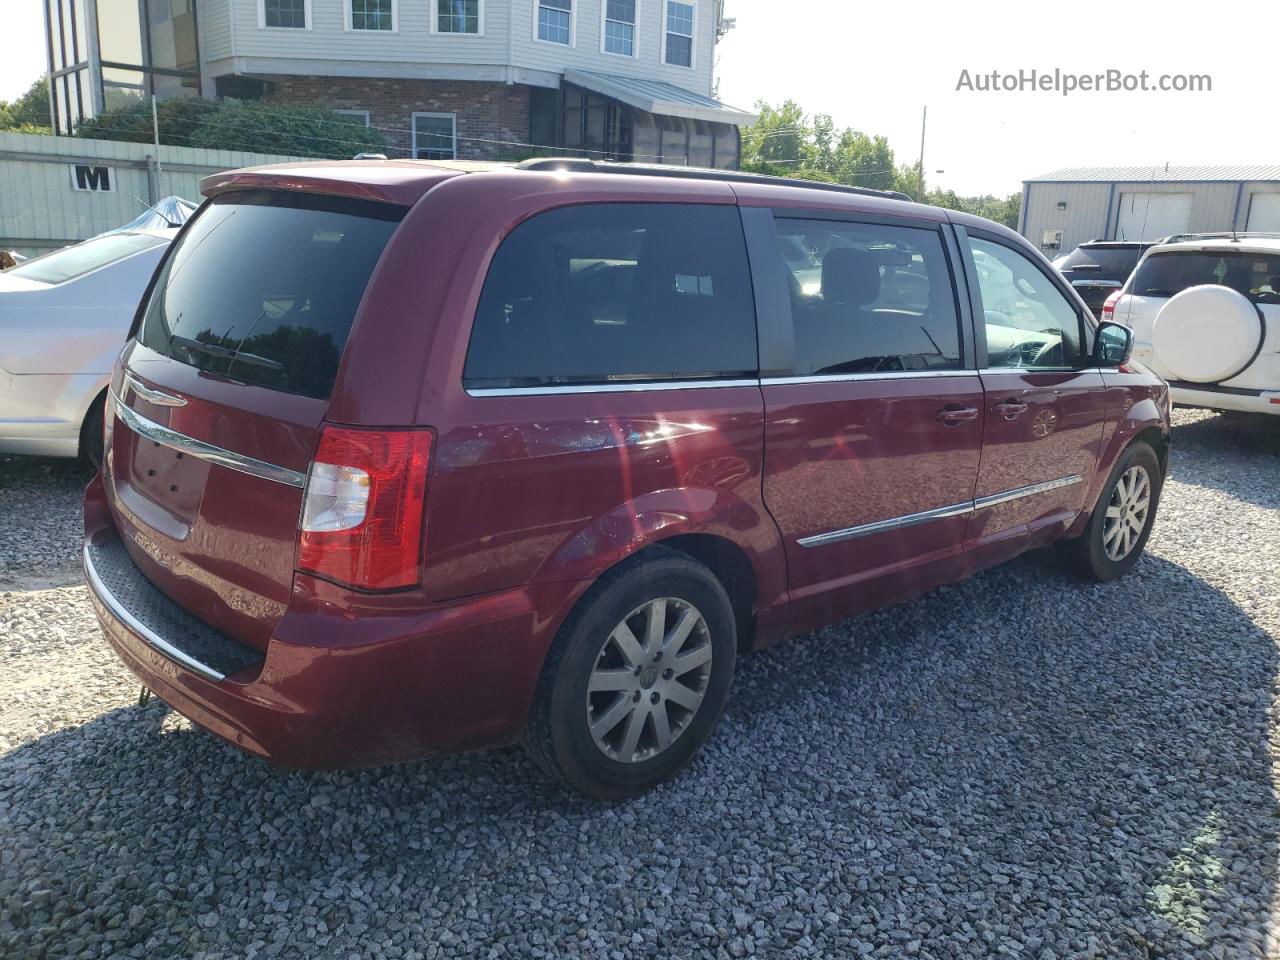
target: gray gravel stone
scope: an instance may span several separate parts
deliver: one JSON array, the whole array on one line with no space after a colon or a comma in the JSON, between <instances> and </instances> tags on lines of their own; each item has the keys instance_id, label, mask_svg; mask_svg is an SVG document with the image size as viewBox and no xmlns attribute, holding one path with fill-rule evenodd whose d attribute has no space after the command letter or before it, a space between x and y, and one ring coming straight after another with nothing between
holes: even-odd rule
<instances>
[{"instance_id":1,"label":"gray gravel stone","mask_svg":"<svg viewBox=\"0 0 1280 960\"><path fill-rule=\"evenodd\" d=\"M136 685L103 645L76 574L81 470L48 461L0 460L0 698L0 957L91 957L944 957L1119 958L1280 957L1271 928L1280 832L1273 754L1280 741L1274 714L1280 622L1280 424L1235 425L1209 413L1178 412L1173 473L1148 555L1123 583L1095 587L1065 577L1047 553L1030 556L905 605L820 631L743 660L725 719L699 761L679 780L625 806L601 806L550 788L515 749L379 770L315 774L279 772L194 729L158 702L136 707Z\"/></svg>"}]
</instances>

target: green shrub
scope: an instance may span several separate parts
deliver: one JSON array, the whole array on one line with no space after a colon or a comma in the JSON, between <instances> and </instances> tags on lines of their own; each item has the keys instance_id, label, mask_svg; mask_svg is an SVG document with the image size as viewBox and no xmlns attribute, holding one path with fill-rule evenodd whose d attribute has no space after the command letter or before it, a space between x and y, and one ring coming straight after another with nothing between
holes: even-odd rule
<instances>
[{"instance_id":1,"label":"green shrub","mask_svg":"<svg viewBox=\"0 0 1280 960\"><path fill-rule=\"evenodd\" d=\"M76 136L91 139L152 143L154 139L151 105L149 101L141 101L124 107L108 110L81 123L75 131ZM176 97L157 103L156 119L162 144L176 146L193 146L192 138L201 124L222 109L221 103L196 97Z\"/></svg>"},{"instance_id":2,"label":"green shrub","mask_svg":"<svg viewBox=\"0 0 1280 960\"><path fill-rule=\"evenodd\" d=\"M192 146L333 159L348 159L361 152L386 152L386 142L380 133L348 117L336 114L327 108L252 101L235 104L226 104L203 120L192 135Z\"/></svg>"},{"instance_id":3,"label":"green shrub","mask_svg":"<svg viewBox=\"0 0 1280 960\"><path fill-rule=\"evenodd\" d=\"M346 116L321 107L253 101L241 103L207 100L195 97L177 97L159 103L156 111L160 142L166 145L219 149L346 160L360 152L384 152L387 146L381 134ZM154 137L150 102L140 102L105 112L78 125L76 136L93 139L151 143Z\"/></svg>"}]
</instances>

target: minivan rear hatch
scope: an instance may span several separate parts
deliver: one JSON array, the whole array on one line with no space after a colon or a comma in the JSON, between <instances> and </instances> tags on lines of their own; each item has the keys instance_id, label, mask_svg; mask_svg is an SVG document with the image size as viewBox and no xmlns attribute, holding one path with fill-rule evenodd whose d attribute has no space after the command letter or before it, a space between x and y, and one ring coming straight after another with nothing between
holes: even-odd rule
<instances>
[{"instance_id":1,"label":"minivan rear hatch","mask_svg":"<svg viewBox=\"0 0 1280 960\"><path fill-rule=\"evenodd\" d=\"M160 268L112 388L110 452L104 474L117 527L133 561L162 592L211 626L255 648L263 650L290 597L305 480L352 324L372 272L406 208L387 203L275 190L238 190L217 195L192 219Z\"/></svg>"}]
</instances>

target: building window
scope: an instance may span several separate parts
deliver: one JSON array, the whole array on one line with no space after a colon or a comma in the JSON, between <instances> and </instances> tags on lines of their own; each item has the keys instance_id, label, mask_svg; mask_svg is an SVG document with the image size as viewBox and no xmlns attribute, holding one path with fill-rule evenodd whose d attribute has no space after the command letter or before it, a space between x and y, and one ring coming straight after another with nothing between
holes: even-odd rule
<instances>
[{"instance_id":1,"label":"building window","mask_svg":"<svg viewBox=\"0 0 1280 960\"><path fill-rule=\"evenodd\" d=\"M566 45L572 45L572 0L537 0L538 5L537 28L537 39L544 41Z\"/></svg>"},{"instance_id":2,"label":"building window","mask_svg":"<svg viewBox=\"0 0 1280 960\"><path fill-rule=\"evenodd\" d=\"M605 6L604 29L604 52L631 57L635 57L635 34L637 15L637 0L604 0Z\"/></svg>"},{"instance_id":3,"label":"building window","mask_svg":"<svg viewBox=\"0 0 1280 960\"><path fill-rule=\"evenodd\" d=\"M261 24L263 27L309 29L309 0L261 0Z\"/></svg>"},{"instance_id":4,"label":"building window","mask_svg":"<svg viewBox=\"0 0 1280 960\"><path fill-rule=\"evenodd\" d=\"M415 159L436 160L450 160L456 158L456 114L448 113L416 113L412 113L412 155Z\"/></svg>"},{"instance_id":5,"label":"building window","mask_svg":"<svg viewBox=\"0 0 1280 960\"><path fill-rule=\"evenodd\" d=\"M693 48L696 12L696 5L673 0L667 0L664 61L668 64L692 68L693 62Z\"/></svg>"},{"instance_id":6,"label":"building window","mask_svg":"<svg viewBox=\"0 0 1280 960\"><path fill-rule=\"evenodd\" d=\"M433 26L436 33L482 35L481 25L483 18L483 0L437 0L436 15Z\"/></svg>"},{"instance_id":7,"label":"building window","mask_svg":"<svg viewBox=\"0 0 1280 960\"><path fill-rule=\"evenodd\" d=\"M349 30L392 31L396 30L395 17L395 0L349 0Z\"/></svg>"},{"instance_id":8,"label":"building window","mask_svg":"<svg viewBox=\"0 0 1280 960\"><path fill-rule=\"evenodd\" d=\"M368 110L356 109L336 109L331 112L341 116L348 118L354 123L367 128L370 126L370 113Z\"/></svg>"}]
</instances>

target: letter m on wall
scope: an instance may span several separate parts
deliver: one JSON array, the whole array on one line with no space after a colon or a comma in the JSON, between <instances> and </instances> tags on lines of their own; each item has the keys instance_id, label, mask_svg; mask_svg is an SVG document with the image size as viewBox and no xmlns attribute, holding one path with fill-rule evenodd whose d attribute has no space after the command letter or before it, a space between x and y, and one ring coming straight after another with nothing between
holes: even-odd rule
<instances>
[{"instance_id":1,"label":"letter m on wall","mask_svg":"<svg viewBox=\"0 0 1280 960\"><path fill-rule=\"evenodd\" d=\"M114 191L110 167L104 165L98 166L76 164L71 167L72 188L78 191L99 192L110 192Z\"/></svg>"}]
</instances>

